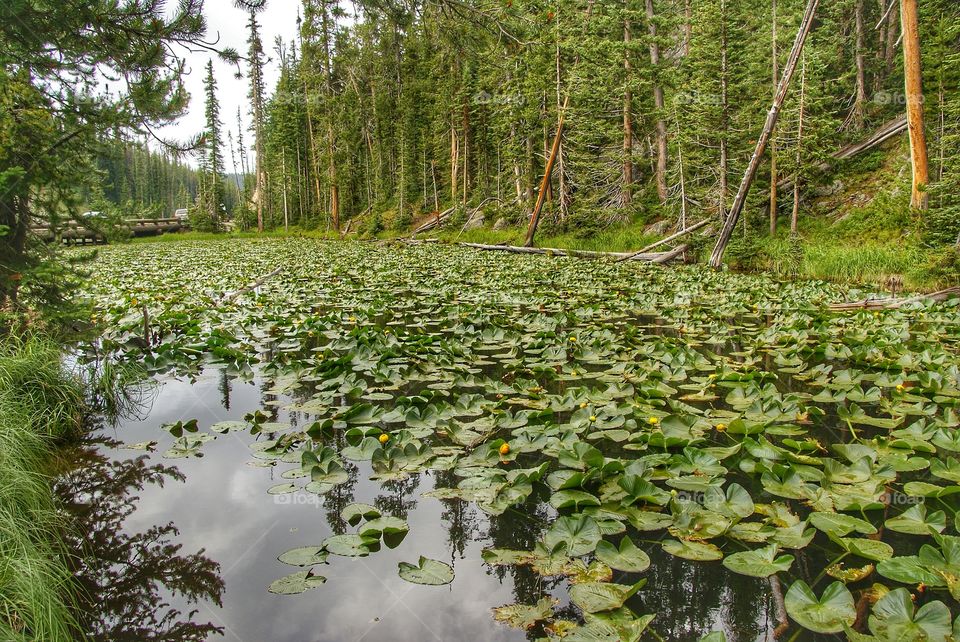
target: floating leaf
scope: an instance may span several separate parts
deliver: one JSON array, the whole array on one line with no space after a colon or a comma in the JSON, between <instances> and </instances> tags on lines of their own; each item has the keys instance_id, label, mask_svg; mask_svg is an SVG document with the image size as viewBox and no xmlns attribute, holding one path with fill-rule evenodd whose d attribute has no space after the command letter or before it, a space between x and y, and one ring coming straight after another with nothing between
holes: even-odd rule
<instances>
[{"instance_id":1,"label":"floating leaf","mask_svg":"<svg viewBox=\"0 0 960 642\"><path fill-rule=\"evenodd\" d=\"M322 547L316 546L308 546L291 549L278 556L278 560L288 565L305 567L323 563L327 560L328 554L326 550Z\"/></svg>"},{"instance_id":2,"label":"floating leaf","mask_svg":"<svg viewBox=\"0 0 960 642\"><path fill-rule=\"evenodd\" d=\"M399 575L402 579L415 584L432 585L443 585L451 583L454 578L454 570L449 564L421 556L417 565L401 561L398 565Z\"/></svg>"},{"instance_id":3,"label":"floating leaf","mask_svg":"<svg viewBox=\"0 0 960 642\"><path fill-rule=\"evenodd\" d=\"M625 585L603 582L585 583L573 585L570 589L571 602L587 613L593 613L620 608L626 600L642 588L646 583L645 579L633 585Z\"/></svg>"},{"instance_id":4,"label":"floating leaf","mask_svg":"<svg viewBox=\"0 0 960 642\"><path fill-rule=\"evenodd\" d=\"M311 570L307 570L294 573L274 581L270 585L268 589L270 593L285 595L299 594L315 588L325 583L327 578L317 575L313 575Z\"/></svg>"},{"instance_id":5,"label":"floating leaf","mask_svg":"<svg viewBox=\"0 0 960 642\"><path fill-rule=\"evenodd\" d=\"M723 565L731 571L744 575L763 578L789 569L794 559L792 555L776 556L779 550L776 543L759 549L730 554L723 559Z\"/></svg>"},{"instance_id":6,"label":"floating leaf","mask_svg":"<svg viewBox=\"0 0 960 642\"><path fill-rule=\"evenodd\" d=\"M534 606L519 604L514 604L493 608L495 620L523 630L529 630L539 621L545 620L551 617L553 613L553 607L560 601L554 598L543 597Z\"/></svg>"},{"instance_id":7,"label":"floating leaf","mask_svg":"<svg viewBox=\"0 0 960 642\"><path fill-rule=\"evenodd\" d=\"M648 555L636 546L629 537L623 537L620 542L619 548L605 540L599 542L596 547L596 555L598 559L614 569L626 572L644 572L650 565L651 561Z\"/></svg>"},{"instance_id":8,"label":"floating leaf","mask_svg":"<svg viewBox=\"0 0 960 642\"><path fill-rule=\"evenodd\" d=\"M853 597L848 589L840 582L835 582L827 587L819 599L803 580L797 580L790 587L785 596L784 601L788 615L795 621L806 629L819 633L836 633L853 624L856 619L856 609Z\"/></svg>"}]
</instances>

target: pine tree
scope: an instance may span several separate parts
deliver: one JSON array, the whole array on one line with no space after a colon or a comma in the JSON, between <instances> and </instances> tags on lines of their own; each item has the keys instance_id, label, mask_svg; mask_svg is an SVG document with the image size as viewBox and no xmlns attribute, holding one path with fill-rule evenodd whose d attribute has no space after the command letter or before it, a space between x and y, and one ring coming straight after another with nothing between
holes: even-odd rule
<instances>
[{"instance_id":1,"label":"pine tree","mask_svg":"<svg viewBox=\"0 0 960 642\"><path fill-rule=\"evenodd\" d=\"M216 89L212 59L207 64L207 73L204 83L206 102L205 108L206 128L204 133L203 158L202 166L204 184L203 197L200 203L202 215L196 224L199 229L205 229L216 232L220 230L222 213L225 212L224 197L224 166L221 137L223 126L220 119L220 109Z\"/></svg>"}]
</instances>

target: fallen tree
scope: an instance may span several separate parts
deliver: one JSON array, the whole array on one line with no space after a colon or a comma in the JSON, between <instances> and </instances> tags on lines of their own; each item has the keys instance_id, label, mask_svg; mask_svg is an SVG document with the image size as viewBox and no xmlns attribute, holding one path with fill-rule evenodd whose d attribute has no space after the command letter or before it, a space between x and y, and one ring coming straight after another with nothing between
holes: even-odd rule
<instances>
[{"instance_id":1,"label":"fallen tree","mask_svg":"<svg viewBox=\"0 0 960 642\"><path fill-rule=\"evenodd\" d=\"M901 308L909 304L928 300L935 301L942 301L956 295L960 295L960 286L955 286L931 293L918 295L907 298L898 298L866 299L854 302L831 304L828 308L833 311L876 310Z\"/></svg>"}]
</instances>

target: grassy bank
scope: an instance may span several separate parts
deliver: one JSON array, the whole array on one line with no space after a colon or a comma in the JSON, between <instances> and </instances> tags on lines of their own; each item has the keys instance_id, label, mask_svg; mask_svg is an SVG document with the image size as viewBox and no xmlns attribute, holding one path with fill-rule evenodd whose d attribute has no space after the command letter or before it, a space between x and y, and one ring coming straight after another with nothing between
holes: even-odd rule
<instances>
[{"instance_id":1,"label":"grassy bank","mask_svg":"<svg viewBox=\"0 0 960 642\"><path fill-rule=\"evenodd\" d=\"M736 233L725 258L732 269L745 272L771 272L783 278L808 278L855 284L884 284L893 274L902 277L906 289L931 290L958 284L960 277L959 256L949 248L931 248L923 243L917 222L909 218L909 209L882 197L876 203L848 214L838 221L822 216L803 218L797 238L792 238L782 224L778 235L770 237L765 230L753 229L746 241ZM579 250L620 252L640 249L656 239L642 223L610 225L587 234L582 232L553 233L546 227L537 237L537 246ZM460 226L452 225L438 231L424 234L417 238L434 238L448 242L523 245L525 229L514 227L498 230L485 227L462 231ZM328 232L292 229L288 232L274 231L259 235L254 232L234 233L229 238L242 238L300 236L334 239L339 237ZM225 237L218 235L192 232L137 239L136 242L175 242L181 240L210 240ZM708 253L715 239L700 237L694 241L700 245L701 258ZM409 233L382 231L372 238L383 239L406 237Z\"/></svg>"},{"instance_id":2,"label":"grassy bank","mask_svg":"<svg viewBox=\"0 0 960 642\"><path fill-rule=\"evenodd\" d=\"M37 339L8 339L0 341L0 639L11 642L76 640L77 636L71 611L71 579L60 537L64 526L55 508L48 473L56 442L77 431L82 418L83 392L80 384L62 369L60 349L56 345Z\"/></svg>"}]
</instances>

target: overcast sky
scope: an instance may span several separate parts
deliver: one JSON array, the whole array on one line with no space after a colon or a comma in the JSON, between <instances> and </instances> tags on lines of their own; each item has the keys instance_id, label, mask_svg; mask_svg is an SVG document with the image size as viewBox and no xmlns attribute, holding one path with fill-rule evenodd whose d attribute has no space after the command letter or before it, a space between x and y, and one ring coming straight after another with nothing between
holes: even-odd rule
<instances>
[{"instance_id":1,"label":"overcast sky","mask_svg":"<svg viewBox=\"0 0 960 642\"><path fill-rule=\"evenodd\" d=\"M237 131L236 113L239 106L245 124L244 141L252 159L253 136L245 129L250 124L247 70L245 64L240 64L245 76L239 80L235 77L236 67L219 60L208 51L186 54L189 74L184 77L184 82L191 95L189 113L176 124L163 130L163 135L179 139L185 139L200 133L205 128L203 82L207 61L213 58L223 124L233 135L236 145ZM274 50L276 37L281 36L287 44L297 33L296 21L300 4L299 0L271 0L267 10L259 14L264 49L270 61L265 72L265 83L268 93L272 92L279 75L279 62ZM247 50L247 13L235 8L233 0L204 0L204 11L208 28L208 39L212 41L219 37L218 47L232 47L245 57ZM227 172L233 172L229 149L224 135L224 152ZM196 165L196 158L189 158L188 162ZM239 149L237 161L239 166Z\"/></svg>"}]
</instances>

